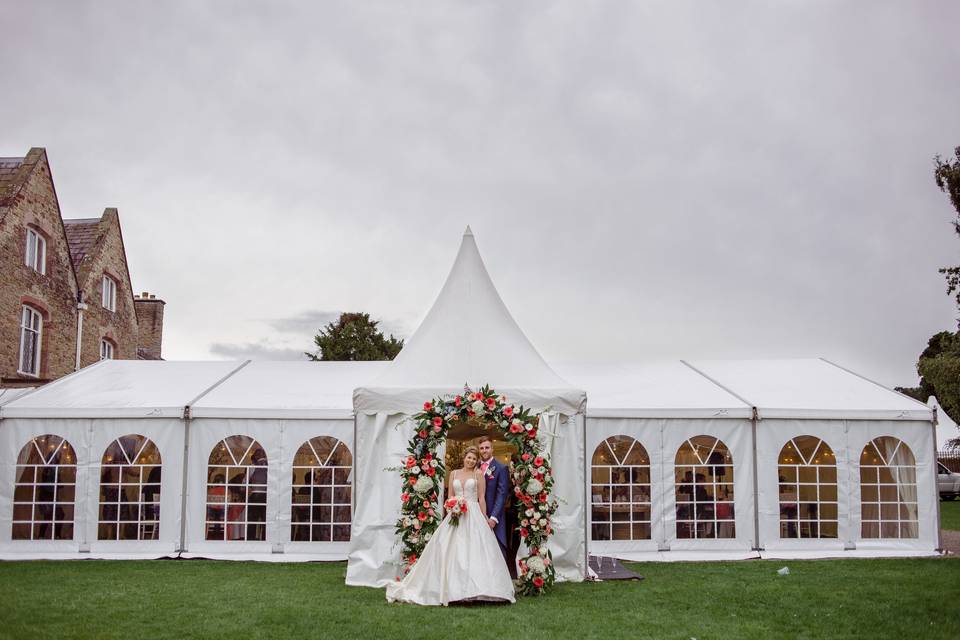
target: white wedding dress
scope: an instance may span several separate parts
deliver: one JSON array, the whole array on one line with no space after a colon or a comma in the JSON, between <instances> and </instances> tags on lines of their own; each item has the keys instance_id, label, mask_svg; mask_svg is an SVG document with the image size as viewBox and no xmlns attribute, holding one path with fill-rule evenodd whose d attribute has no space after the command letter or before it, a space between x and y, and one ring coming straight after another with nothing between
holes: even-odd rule
<instances>
[{"instance_id":1,"label":"white wedding dress","mask_svg":"<svg viewBox=\"0 0 960 640\"><path fill-rule=\"evenodd\" d=\"M467 600L500 601L515 602L513 584L494 532L489 528L479 505L476 478L468 478L464 484L458 478L453 481L455 495L465 497L468 509L460 518L458 526L453 525L447 514L424 549L420 558L402 581L387 585L386 596L389 602L399 601L427 605L446 605L451 602Z\"/></svg>"}]
</instances>

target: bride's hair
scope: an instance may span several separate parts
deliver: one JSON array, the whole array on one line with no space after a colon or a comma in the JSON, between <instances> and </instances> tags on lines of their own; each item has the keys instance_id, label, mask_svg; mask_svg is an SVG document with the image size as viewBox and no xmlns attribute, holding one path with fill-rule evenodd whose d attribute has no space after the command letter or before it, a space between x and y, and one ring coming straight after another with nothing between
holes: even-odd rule
<instances>
[{"instance_id":1,"label":"bride's hair","mask_svg":"<svg viewBox=\"0 0 960 640\"><path fill-rule=\"evenodd\" d=\"M463 454L462 461L465 461L467 455L472 454L479 460L479 451L477 447L471 446L465 449Z\"/></svg>"}]
</instances>

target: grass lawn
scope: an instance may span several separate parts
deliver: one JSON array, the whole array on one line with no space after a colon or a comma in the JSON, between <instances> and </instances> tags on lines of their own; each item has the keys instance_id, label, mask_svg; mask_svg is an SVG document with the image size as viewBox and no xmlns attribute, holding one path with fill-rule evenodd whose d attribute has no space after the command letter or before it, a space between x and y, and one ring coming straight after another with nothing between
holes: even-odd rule
<instances>
[{"instance_id":1,"label":"grass lawn","mask_svg":"<svg viewBox=\"0 0 960 640\"><path fill-rule=\"evenodd\" d=\"M382 590L345 587L345 564L269 564L191 560L173 561L45 561L0 563L0 636L15 638L285 638L396 638L473 637L481 624L500 637L550 637L779 638L895 637L960 638L960 559L879 559L859 560L635 564L630 567L647 577L641 582L561 584L547 598L518 600L518 605L428 608L386 603ZM777 577L776 569L788 564L790 576Z\"/></svg>"},{"instance_id":2,"label":"grass lawn","mask_svg":"<svg viewBox=\"0 0 960 640\"><path fill-rule=\"evenodd\" d=\"M954 500L950 501L941 501L941 528L947 530L960 530L960 500Z\"/></svg>"}]
</instances>

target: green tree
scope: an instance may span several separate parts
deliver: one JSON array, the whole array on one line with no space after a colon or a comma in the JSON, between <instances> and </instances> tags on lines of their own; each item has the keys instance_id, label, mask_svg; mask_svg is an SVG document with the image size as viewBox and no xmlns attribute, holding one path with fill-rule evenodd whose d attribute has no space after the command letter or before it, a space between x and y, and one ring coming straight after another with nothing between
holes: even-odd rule
<instances>
[{"instance_id":1,"label":"green tree","mask_svg":"<svg viewBox=\"0 0 960 640\"><path fill-rule=\"evenodd\" d=\"M956 233L960 236L960 147L955 147L955 159L952 163L949 157L944 161L938 154L934 159L935 166L934 175L936 184L943 192L947 194L956 213L957 217L952 223ZM944 274L948 284L947 295L953 295L960 310L960 266L940 268L940 273Z\"/></svg>"},{"instance_id":2,"label":"green tree","mask_svg":"<svg viewBox=\"0 0 960 640\"><path fill-rule=\"evenodd\" d=\"M304 353L311 361L377 361L394 359L403 347L403 340L392 336L386 337L377 327L379 321L372 321L368 313L342 313L337 321L328 324L313 338L318 351L314 353Z\"/></svg>"}]
</instances>

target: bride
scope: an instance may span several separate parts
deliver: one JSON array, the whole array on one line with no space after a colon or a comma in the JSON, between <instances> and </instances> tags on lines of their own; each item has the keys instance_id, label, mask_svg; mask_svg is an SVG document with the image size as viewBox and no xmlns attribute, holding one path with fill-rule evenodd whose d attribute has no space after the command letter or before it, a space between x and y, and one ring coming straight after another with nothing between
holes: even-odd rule
<instances>
[{"instance_id":1,"label":"bride","mask_svg":"<svg viewBox=\"0 0 960 640\"><path fill-rule=\"evenodd\" d=\"M389 602L399 601L427 605L446 605L451 602L470 600L515 602L513 586L495 535L488 525L484 500L485 482L481 473L477 468L478 452L477 447L469 447L465 452L462 468L452 472L448 489L448 497L465 497L468 511L460 517L459 524L452 524L448 513L424 549L420 558L402 581L387 585L386 597Z\"/></svg>"}]
</instances>

